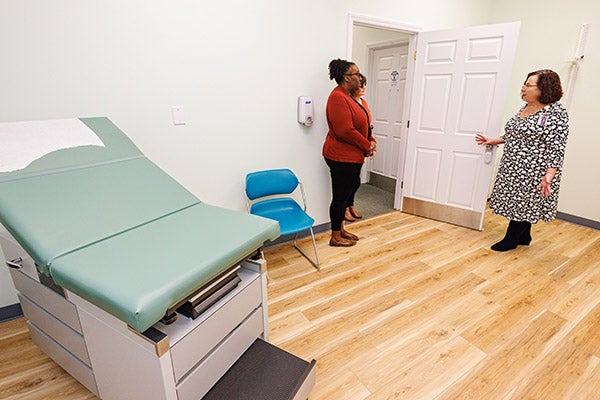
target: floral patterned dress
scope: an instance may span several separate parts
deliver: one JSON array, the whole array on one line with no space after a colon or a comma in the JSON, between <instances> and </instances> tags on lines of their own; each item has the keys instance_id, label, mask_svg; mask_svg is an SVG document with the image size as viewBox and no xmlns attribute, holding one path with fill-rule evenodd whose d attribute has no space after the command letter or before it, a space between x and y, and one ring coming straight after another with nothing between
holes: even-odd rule
<instances>
[{"instance_id":1,"label":"floral patterned dress","mask_svg":"<svg viewBox=\"0 0 600 400\"><path fill-rule=\"evenodd\" d=\"M494 213L516 221L527 221L535 224L540 220L548 222L555 218L557 207L562 165L564 157L567 138L569 132L567 111L561 103L554 103L546 106L541 110L523 119L519 116L525 105L505 124L505 133L502 137L505 142L504 149L490 200L490 207ZM541 196L541 192L536 189L546 172L546 168L556 168L557 172L551 184L551 195L545 199Z\"/></svg>"}]
</instances>

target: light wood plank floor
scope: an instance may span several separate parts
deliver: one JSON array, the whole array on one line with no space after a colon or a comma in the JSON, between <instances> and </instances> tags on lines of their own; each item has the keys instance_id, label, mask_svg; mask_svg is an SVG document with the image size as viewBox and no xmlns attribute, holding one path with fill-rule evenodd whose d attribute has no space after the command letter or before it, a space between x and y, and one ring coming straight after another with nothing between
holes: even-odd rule
<instances>
[{"instance_id":1,"label":"light wood plank floor","mask_svg":"<svg viewBox=\"0 0 600 400\"><path fill-rule=\"evenodd\" d=\"M269 314L271 342L307 360L317 359L317 382L310 400L434 399L439 400L473 399L482 400L533 399L600 399L600 232L560 221L535 224L532 229L533 243L505 253L489 251L489 246L503 236L506 225L505 219L488 213L483 233L397 212L349 224L348 229L358 234L362 240L353 248L332 248L327 245L328 232L317 237L323 268L319 273L287 243L266 250L269 274ZM31 343L23 319L0 324L0 399L94 399L92 395L59 368ZM301 243L310 251L310 241Z\"/></svg>"}]
</instances>

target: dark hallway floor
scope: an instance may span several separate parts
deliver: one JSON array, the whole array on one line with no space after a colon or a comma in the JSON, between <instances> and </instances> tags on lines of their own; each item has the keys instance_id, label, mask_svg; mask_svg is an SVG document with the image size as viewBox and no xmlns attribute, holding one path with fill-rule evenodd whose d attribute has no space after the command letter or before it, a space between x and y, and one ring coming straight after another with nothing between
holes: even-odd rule
<instances>
[{"instance_id":1,"label":"dark hallway floor","mask_svg":"<svg viewBox=\"0 0 600 400\"><path fill-rule=\"evenodd\" d=\"M355 208L362 214L364 218L367 218L393 211L394 195L395 194L368 183L361 185L355 197Z\"/></svg>"}]
</instances>

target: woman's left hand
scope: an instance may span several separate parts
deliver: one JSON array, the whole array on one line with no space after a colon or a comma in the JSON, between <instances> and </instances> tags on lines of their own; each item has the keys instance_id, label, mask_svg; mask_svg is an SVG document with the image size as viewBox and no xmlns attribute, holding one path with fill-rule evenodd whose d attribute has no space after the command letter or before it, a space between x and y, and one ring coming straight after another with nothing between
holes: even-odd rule
<instances>
[{"instance_id":1,"label":"woman's left hand","mask_svg":"<svg viewBox=\"0 0 600 400\"><path fill-rule=\"evenodd\" d=\"M551 194L552 192L551 187L551 183L550 183L545 179L547 178L542 178L542 179L541 183L535 188L539 191L541 191L541 196L544 198L548 198Z\"/></svg>"},{"instance_id":2,"label":"woman's left hand","mask_svg":"<svg viewBox=\"0 0 600 400\"><path fill-rule=\"evenodd\" d=\"M372 157L375 155L376 151L376 143L375 141L371 141L370 143L370 147L368 151L366 152L366 156L371 157Z\"/></svg>"}]
</instances>

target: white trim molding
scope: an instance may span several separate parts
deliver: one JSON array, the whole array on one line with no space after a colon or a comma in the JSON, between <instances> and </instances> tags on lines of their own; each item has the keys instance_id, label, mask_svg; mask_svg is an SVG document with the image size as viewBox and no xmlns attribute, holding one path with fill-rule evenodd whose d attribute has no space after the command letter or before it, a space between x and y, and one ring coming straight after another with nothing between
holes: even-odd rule
<instances>
[{"instance_id":1,"label":"white trim molding","mask_svg":"<svg viewBox=\"0 0 600 400\"><path fill-rule=\"evenodd\" d=\"M390 20L362 14L348 13L347 36L347 45L346 58L350 60L352 55L353 35L353 28L355 25L375 28L386 29L393 31L411 34L420 32L422 28L418 26L402 22Z\"/></svg>"}]
</instances>

